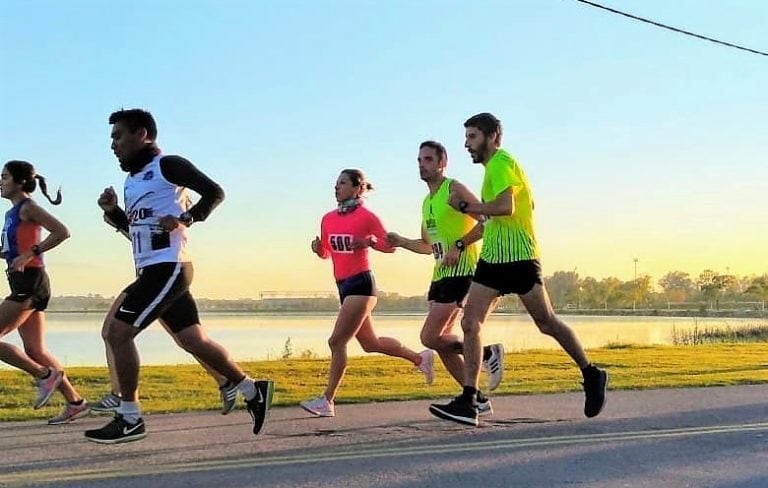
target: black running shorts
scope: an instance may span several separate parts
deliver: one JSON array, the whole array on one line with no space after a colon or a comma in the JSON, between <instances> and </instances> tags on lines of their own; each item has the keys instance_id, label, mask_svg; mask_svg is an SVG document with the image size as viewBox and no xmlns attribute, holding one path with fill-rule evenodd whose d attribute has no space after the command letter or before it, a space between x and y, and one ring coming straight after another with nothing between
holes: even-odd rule
<instances>
[{"instance_id":1,"label":"black running shorts","mask_svg":"<svg viewBox=\"0 0 768 488\"><path fill-rule=\"evenodd\" d=\"M496 264L486 262L480 258L472 281L496 290L502 295L512 294L523 295L531 291L536 284L543 284L540 261L536 260L528 260Z\"/></svg>"},{"instance_id":2,"label":"black running shorts","mask_svg":"<svg viewBox=\"0 0 768 488\"><path fill-rule=\"evenodd\" d=\"M193 268L191 263L159 263L142 268L136 280L123 291L126 295L114 317L139 329L144 329L154 320L160 318L166 323L172 332L178 332L190 326L200 323L197 306L189 290L193 275Z\"/></svg>"}]
</instances>

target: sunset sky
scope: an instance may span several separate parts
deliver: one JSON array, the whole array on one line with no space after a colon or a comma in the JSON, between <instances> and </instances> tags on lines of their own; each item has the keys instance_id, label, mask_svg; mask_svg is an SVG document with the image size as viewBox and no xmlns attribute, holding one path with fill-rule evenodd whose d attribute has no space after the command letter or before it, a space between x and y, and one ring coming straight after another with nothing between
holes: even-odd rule
<instances>
[{"instance_id":1,"label":"sunset sky","mask_svg":"<svg viewBox=\"0 0 768 488\"><path fill-rule=\"evenodd\" d=\"M190 238L196 271L193 293L212 298L256 297L266 290L334 290L330 262L318 260L308 248L323 214L334 207L333 184L341 168L363 168L376 188L367 201L389 229L415 238L420 232L420 204L427 187L419 180L416 159L419 143L428 138L444 142L450 155L449 173L478 192L483 170L463 150L463 120L478 112L491 111L504 122L504 147L519 159L533 186L544 273L576 269L582 276L632 278L636 257L638 273L660 278L666 271L681 270L695 275L706 268L743 275L768 273L766 126L768 58L662 30L568 0L461 1L457 0L292 0L284 2L159 0L130 2L5 0L0 18L0 160L31 160L54 186L61 184L65 203L55 208L36 198L69 226L73 238L46 256L55 296L94 293L112 296L133 279L128 242L105 226L95 200L106 185L122 189L124 176L110 150L108 113L120 108L144 107L156 115L163 152L185 156L222 185L228 197L206 222L192 226ZM607 5L726 41L768 52L768 2L760 0L606 0ZM430 278L431 258L402 251L372 260L380 290L406 294L423 294Z\"/></svg>"}]
</instances>

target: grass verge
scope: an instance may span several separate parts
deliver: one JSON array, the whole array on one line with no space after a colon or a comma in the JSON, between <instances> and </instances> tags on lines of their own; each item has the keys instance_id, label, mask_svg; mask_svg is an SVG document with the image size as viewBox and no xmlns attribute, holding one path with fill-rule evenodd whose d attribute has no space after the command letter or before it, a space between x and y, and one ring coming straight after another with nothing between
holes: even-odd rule
<instances>
[{"instance_id":1,"label":"grass verge","mask_svg":"<svg viewBox=\"0 0 768 488\"><path fill-rule=\"evenodd\" d=\"M592 361L609 370L612 389L633 389L717 386L768 383L768 343L745 343L740 344L709 344L693 346L658 346L648 347L621 345L588 351ZM336 403L353 403L450 397L458 394L459 389L437 360L435 383L429 387L424 384L422 375L404 360L378 356L352 357ZM142 408L147 413L217 410L219 406L218 390L214 381L197 365L142 366L140 383ZM580 390L581 374L562 351L527 350L506 354L505 379L494 394L503 395L549 393ZM328 365L328 359L289 359L285 360L241 363L242 367L256 378L270 378L276 381L275 406L295 405L301 400L320 394L324 388ZM58 413L63 404L62 396L56 395L47 407L35 411L31 407L36 392L29 376L16 370L0 370L0 421L45 419ZM102 367L73 367L67 369L67 376L86 398L96 400L109 390L107 370Z\"/></svg>"}]
</instances>

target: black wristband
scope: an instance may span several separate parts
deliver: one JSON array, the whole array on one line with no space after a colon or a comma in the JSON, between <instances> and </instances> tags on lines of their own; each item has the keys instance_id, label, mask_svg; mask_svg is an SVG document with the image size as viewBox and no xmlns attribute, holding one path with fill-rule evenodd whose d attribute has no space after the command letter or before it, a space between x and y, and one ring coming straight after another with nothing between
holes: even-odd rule
<instances>
[{"instance_id":1,"label":"black wristband","mask_svg":"<svg viewBox=\"0 0 768 488\"><path fill-rule=\"evenodd\" d=\"M466 248L466 245L462 239L458 239L455 243L454 245L455 245L459 252L463 252Z\"/></svg>"},{"instance_id":2,"label":"black wristband","mask_svg":"<svg viewBox=\"0 0 768 488\"><path fill-rule=\"evenodd\" d=\"M460 212L465 213L467 212L467 208L469 204L467 201L461 200L458 205L458 208Z\"/></svg>"},{"instance_id":3,"label":"black wristband","mask_svg":"<svg viewBox=\"0 0 768 488\"><path fill-rule=\"evenodd\" d=\"M190 212L186 211L179 215L180 216L176 219L180 222L187 227L192 226L190 225L194 222L194 218Z\"/></svg>"},{"instance_id":4,"label":"black wristband","mask_svg":"<svg viewBox=\"0 0 768 488\"><path fill-rule=\"evenodd\" d=\"M36 244L32 246L31 246L30 250L31 250L34 256L39 256L43 253L42 252L39 247L40 246Z\"/></svg>"}]
</instances>

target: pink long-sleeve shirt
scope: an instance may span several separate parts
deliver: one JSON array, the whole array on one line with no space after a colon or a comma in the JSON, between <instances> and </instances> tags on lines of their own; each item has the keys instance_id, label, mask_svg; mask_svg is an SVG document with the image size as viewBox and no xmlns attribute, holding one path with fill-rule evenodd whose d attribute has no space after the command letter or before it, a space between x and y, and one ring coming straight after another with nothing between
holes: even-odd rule
<instances>
[{"instance_id":1,"label":"pink long-sleeve shirt","mask_svg":"<svg viewBox=\"0 0 768 488\"><path fill-rule=\"evenodd\" d=\"M395 248L387 246L385 237L386 231L378 217L362 205L347 213L340 213L336 210L331 211L324 215L321 221L321 239L320 256L325 259L331 257L334 270L334 278L339 281L366 271L371 271L368 256L368 248L353 250L351 246L354 240L375 237L373 246L376 250L389 253L394 252Z\"/></svg>"}]
</instances>

